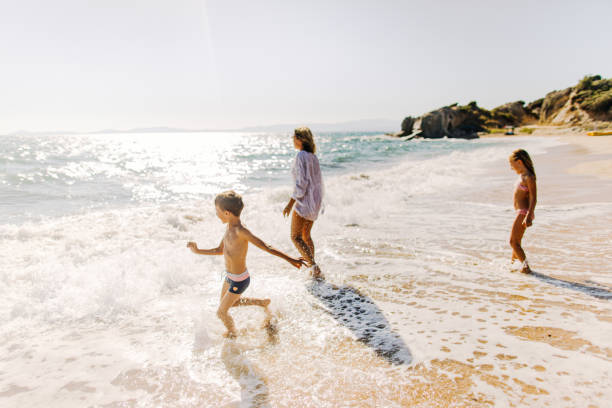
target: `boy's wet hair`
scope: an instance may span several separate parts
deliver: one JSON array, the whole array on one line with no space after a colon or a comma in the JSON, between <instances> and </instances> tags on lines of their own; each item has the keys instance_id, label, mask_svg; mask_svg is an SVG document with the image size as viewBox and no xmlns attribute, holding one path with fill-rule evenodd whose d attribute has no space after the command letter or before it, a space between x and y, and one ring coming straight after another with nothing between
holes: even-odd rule
<instances>
[{"instance_id":1,"label":"boy's wet hair","mask_svg":"<svg viewBox=\"0 0 612 408\"><path fill-rule=\"evenodd\" d=\"M239 217L244 206L241 195L232 190L231 190L220 193L216 196L214 201L216 206L225 211L225 210Z\"/></svg>"}]
</instances>

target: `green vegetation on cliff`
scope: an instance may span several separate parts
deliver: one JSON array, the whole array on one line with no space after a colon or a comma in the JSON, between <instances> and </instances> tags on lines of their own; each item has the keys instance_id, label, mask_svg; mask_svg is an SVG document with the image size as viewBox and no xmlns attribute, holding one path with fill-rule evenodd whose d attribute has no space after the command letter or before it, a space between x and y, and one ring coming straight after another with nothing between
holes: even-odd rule
<instances>
[{"instance_id":1,"label":"green vegetation on cliff","mask_svg":"<svg viewBox=\"0 0 612 408\"><path fill-rule=\"evenodd\" d=\"M507 103L490 110L478 106L475 100L463 106L456 103L427 113L418 118L406 117L402 123L402 131L396 136L405 136L431 138L449 137L460 138L476 138L478 132L501 132L507 126L520 128L521 133L531 134L535 130L524 126L539 124L586 126L593 128L607 122L612 122L612 79L604 79L599 75L587 75L573 87L550 92L544 97L527 104L523 101Z\"/></svg>"},{"instance_id":2,"label":"green vegetation on cliff","mask_svg":"<svg viewBox=\"0 0 612 408\"><path fill-rule=\"evenodd\" d=\"M580 81L576 87L576 91L572 102L576 103L584 110L597 116L608 113L612 115L612 79L602 79L600 75L596 75L592 76L586 76Z\"/></svg>"}]
</instances>

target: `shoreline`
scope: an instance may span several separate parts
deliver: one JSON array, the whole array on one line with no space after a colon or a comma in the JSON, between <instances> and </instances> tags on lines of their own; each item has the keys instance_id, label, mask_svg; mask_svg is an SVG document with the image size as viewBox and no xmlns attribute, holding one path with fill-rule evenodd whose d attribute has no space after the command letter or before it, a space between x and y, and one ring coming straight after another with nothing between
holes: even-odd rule
<instances>
[{"instance_id":1,"label":"shoreline","mask_svg":"<svg viewBox=\"0 0 612 408\"><path fill-rule=\"evenodd\" d=\"M479 136L484 139L491 138L504 139L518 137L556 137L562 142L573 146L576 163L564 165L566 174L588 176L606 180L612 180L612 136L590 136L586 135L586 130L577 130L573 128L550 126L539 126L524 126L535 130L530 134L505 135L503 134L487 134Z\"/></svg>"},{"instance_id":2,"label":"shoreline","mask_svg":"<svg viewBox=\"0 0 612 408\"><path fill-rule=\"evenodd\" d=\"M249 252L255 278L248 295L271 297L279 328L273 339L261 329L261 311L246 308L234 314L241 343L225 343L216 314L222 260L195 256L184 250L184 240L216 241L224 226L216 219L210 203L192 203L90 214L34 228L8 231L11 272L5 280L30 284L15 287L3 312L13 319L7 328L4 355L8 366L0 387L15 405L42 404L69 406L94 405L124 405L135 399L149 405L178 404L188 396L198 406L227 406L259 398L271 406L313 405L324 407L389 405L413 406L431 403L443 407L522 406L601 406L610 396L609 364L612 346L605 336L612 320L609 298L593 297L593 288L607 296L612 292L607 245L612 218L612 206L598 203L608 181L584 175L565 175L567 164L593 159L593 155L579 146L533 135L520 136L511 143L491 140L480 148L461 142L456 152L429 160L413 160L408 156L391 165L326 178L330 195L325 216L312 230L328 282L313 287L307 277L259 251ZM535 227L529 231L524 242L537 274L527 276L510 271L507 236L514 215L510 198L514 177L505 159L511 150L523 146L535 157L540 198ZM244 222L283 251L293 251L287 221L281 225L279 197L285 197L287 190L273 188L248 195ZM402 365L384 358L384 352L397 346L406 358ZM40 258L32 259L28 248L41 248ZM50 299L37 297L38 293L50 293Z\"/></svg>"}]
</instances>

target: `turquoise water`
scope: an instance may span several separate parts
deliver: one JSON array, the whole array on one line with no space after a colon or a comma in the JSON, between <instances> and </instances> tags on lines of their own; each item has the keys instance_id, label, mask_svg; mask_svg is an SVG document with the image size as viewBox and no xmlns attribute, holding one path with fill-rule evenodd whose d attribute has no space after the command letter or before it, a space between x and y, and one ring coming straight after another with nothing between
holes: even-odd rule
<instances>
[{"instance_id":1,"label":"turquoise water","mask_svg":"<svg viewBox=\"0 0 612 408\"><path fill-rule=\"evenodd\" d=\"M278 331L272 337L263 327L264 311L248 307L231 310L240 336L236 342L222 338L224 328L216 315L224 267L221 256L197 256L185 247L189 240L206 249L217 246L226 228L216 216L211 197L230 187L244 194L243 223L263 241L290 255L299 256L290 238L290 221L281 214L291 192L290 165L295 154L289 134L126 134L0 137L0 340L0 406L5 407L320 407L491 406L588 406L604 406L610 399L609 320L599 319L612 314L609 300L593 297L567 283L572 280L610 288L612 205L608 203L559 203L551 198L551 185L560 181L556 170L540 165L545 155L553 154L558 144L553 138L403 141L374 134L316 134L326 187L326 209L312 228L317 260L327 280L314 286L306 272L252 246L247 259L251 280L246 297L269 298ZM540 197L535 223L523 241L537 278L511 272L508 236L513 221L512 192L516 176L508 167L507 156L518 147L526 148L535 159ZM525 338L522 334L550 329L570 334L585 345L573 351ZM547 391L533 395L523 390L526 383Z\"/></svg>"},{"instance_id":2,"label":"turquoise water","mask_svg":"<svg viewBox=\"0 0 612 408\"><path fill-rule=\"evenodd\" d=\"M154 134L112 134L45 136L5 136L0 139L0 166L3 170L0 176L0 200L4 223L18 223L43 217L83 213L93 209L122 207L141 204L154 204L211 198L220 191L234 189L243 193L275 185L290 184L290 169L295 153L290 135L270 133L158 133ZM405 156L417 159L425 159L463 150L487 147L486 143L447 140L407 142L373 133L354 133L323 133L316 135L319 157L324 175L329 176L387 166Z\"/></svg>"}]
</instances>

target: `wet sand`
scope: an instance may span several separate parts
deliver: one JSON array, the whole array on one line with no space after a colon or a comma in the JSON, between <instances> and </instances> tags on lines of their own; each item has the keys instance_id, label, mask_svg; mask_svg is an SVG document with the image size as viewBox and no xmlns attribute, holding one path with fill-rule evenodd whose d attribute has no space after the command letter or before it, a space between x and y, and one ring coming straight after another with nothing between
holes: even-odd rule
<instances>
[{"instance_id":1,"label":"wet sand","mask_svg":"<svg viewBox=\"0 0 612 408\"><path fill-rule=\"evenodd\" d=\"M535 129L531 136L536 137L554 137L564 142L574 146L573 154L569 157L564 157L564 159L570 159L564 164L569 174L592 176L605 179L612 179L612 135L608 136L588 136L586 131L572 128L549 126L526 126ZM510 138L514 136L508 136L497 134L490 134L488 135L482 135L483 138ZM525 134L518 133L515 136L524 136Z\"/></svg>"},{"instance_id":2,"label":"wet sand","mask_svg":"<svg viewBox=\"0 0 612 408\"><path fill-rule=\"evenodd\" d=\"M576 134L549 135L567 143L537 151L539 135L500 140L502 152L524 145L533 155L538 177L539 199L534 226L527 231L524 244L535 274L523 275L509 264L510 250L507 240L514 215L511 204L514 176L504 159L461 169L460 187L416 194L409 188L419 164L328 179L331 205L312 231L327 281L317 284L259 250L248 255L255 277L248 296L270 297L278 329L273 334L261 327L266 317L256 307L232 310L239 333L237 341L222 339L223 328L215 316L219 287L214 275L221 265L189 256L183 246L189 235L220 236L221 228L210 209L200 220L184 216L202 212L201 207L156 209L133 215L139 225L152 217L186 219L194 232L169 231L158 248L168 251L168 264L158 261L168 272L178 269L185 284L172 284L147 304L115 318L61 322L38 333L36 327L18 325L2 338L7 350L2 355L0 406L70 406L137 407L161 406L262 407L606 407L612 398L612 250L612 180L587 174L572 174L568 170L579 164L611 159L598 141L571 142ZM258 206L252 195L246 201L262 211L247 218L249 227L292 251L287 241L288 225L265 229L283 210L268 203L280 200L264 196ZM453 156L426 167L430 173L454 164ZM485 161L486 153L465 154L458 162ZM94 237L121 229L121 216ZM138 253L151 254L151 246L142 244Z\"/></svg>"}]
</instances>

